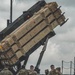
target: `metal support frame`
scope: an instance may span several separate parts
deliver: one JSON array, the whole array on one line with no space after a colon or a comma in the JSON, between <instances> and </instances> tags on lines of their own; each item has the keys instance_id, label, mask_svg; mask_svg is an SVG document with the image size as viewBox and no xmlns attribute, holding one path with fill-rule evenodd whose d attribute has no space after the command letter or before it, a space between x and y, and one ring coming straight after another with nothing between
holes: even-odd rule
<instances>
[{"instance_id":1,"label":"metal support frame","mask_svg":"<svg viewBox=\"0 0 75 75\"><path fill-rule=\"evenodd\" d=\"M29 56L28 54L25 58L25 60L23 64L26 68L26 66L28 60Z\"/></svg>"},{"instance_id":2,"label":"metal support frame","mask_svg":"<svg viewBox=\"0 0 75 75\"><path fill-rule=\"evenodd\" d=\"M75 56L74 58L74 75L75 75Z\"/></svg>"},{"instance_id":3,"label":"metal support frame","mask_svg":"<svg viewBox=\"0 0 75 75\"><path fill-rule=\"evenodd\" d=\"M63 73L63 59L62 62L62 67L61 65L62 69L62 75Z\"/></svg>"},{"instance_id":4,"label":"metal support frame","mask_svg":"<svg viewBox=\"0 0 75 75\"><path fill-rule=\"evenodd\" d=\"M44 45L39 57L39 58L35 67L35 71L37 71L37 73L40 73L40 71L39 67L43 57L44 53L46 50L47 45L49 37L47 37L45 43L44 41Z\"/></svg>"},{"instance_id":5,"label":"metal support frame","mask_svg":"<svg viewBox=\"0 0 75 75\"><path fill-rule=\"evenodd\" d=\"M72 75L72 61L70 61L70 75Z\"/></svg>"}]
</instances>

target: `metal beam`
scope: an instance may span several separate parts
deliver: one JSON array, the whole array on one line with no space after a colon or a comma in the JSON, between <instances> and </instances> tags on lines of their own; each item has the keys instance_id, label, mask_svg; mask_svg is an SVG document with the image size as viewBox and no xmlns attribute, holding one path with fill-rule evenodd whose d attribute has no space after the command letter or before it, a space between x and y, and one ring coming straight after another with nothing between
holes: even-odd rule
<instances>
[{"instance_id":1,"label":"metal beam","mask_svg":"<svg viewBox=\"0 0 75 75\"><path fill-rule=\"evenodd\" d=\"M39 57L39 58L35 67L35 71L37 71L37 73L40 73L40 71L39 67L43 57L44 53L46 50L47 45L49 37L47 37L45 43L44 41L44 45Z\"/></svg>"},{"instance_id":2,"label":"metal beam","mask_svg":"<svg viewBox=\"0 0 75 75\"><path fill-rule=\"evenodd\" d=\"M74 58L74 75L75 75L75 56Z\"/></svg>"}]
</instances>

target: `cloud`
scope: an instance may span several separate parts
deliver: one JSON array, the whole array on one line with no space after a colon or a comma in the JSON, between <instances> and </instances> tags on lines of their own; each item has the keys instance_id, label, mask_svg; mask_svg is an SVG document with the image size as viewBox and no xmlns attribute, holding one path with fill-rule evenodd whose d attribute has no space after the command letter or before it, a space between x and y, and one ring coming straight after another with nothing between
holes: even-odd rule
<instances>
[{"instance_id":1,"label":"cloud","mask_svg":"<svg viewBox=\"0 0 75 75\"><path fill-rule=\"evenodd\" d=\"M54 37L53 36L53 40L55 38L56 41L61 42L73 43L72 42L74 43L75 41L75 37L74 33L75 35L74 31L75 33L75 28L74 28L72 29L71 29L68 31L64 33L65 32L61 33L63 34L59 33ZM58 40L56 40L56 39L57 39Z\"/></svg>"},{"instance_id":2,"label":"cloud","mask_svg":"<svg viewBox=\"0 0 75 75\"><path fill-rule=\"evenodd\" d=\"M5 0L7 1L3 0L0 0L0 11L4 11L7 12L10 4L10 0Z\"/></svg>"},{"instance_id":3,"label":"cloud","mask_svg":"<svg viewBox=\"0 0 75 75\"><path fill-rule=\"evenodd\" d=\"M1 20L0 25L0 30L1 32L3 28L4 29L6 27L6 23L5 19L0 18L0 22Z\"/></svg>"},{"instance_id":4,"label":"cloud","mask_svg":"<svg viewBox=\"0 0 75 75\"><path fill-rule=\"evenodd\" d=\"M69 7L67 6L71 7L74 7L75 5L75 0L44 0L47 2L53 2L54 1L63 6ZM27 0L14 0L17 1L19 4L19 2L26 3L30 3L39 1L41 0L31 0L33 1Z\"/></svg>"},{"instance_id":5,"label":"cloud","mask_svg":"<svg viewBox=\"0 0 75 75\"><path fill-rule=\"evenodd\" d=\"M75 4L75 0L44 0L48 2L52 1L50 2L54 1L63 6L70 7L74 7L75 6L74 2Z\"/></svg>"}]
</instances>

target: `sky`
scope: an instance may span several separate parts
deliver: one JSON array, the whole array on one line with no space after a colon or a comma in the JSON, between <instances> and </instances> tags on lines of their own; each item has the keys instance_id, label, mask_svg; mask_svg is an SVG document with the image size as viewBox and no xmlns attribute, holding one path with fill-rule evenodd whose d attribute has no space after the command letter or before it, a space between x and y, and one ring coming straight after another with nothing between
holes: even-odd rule
<instances>
[{"instance_id":1,"label":"sky","mask_svg":"<svg viewBox=\"0 0 75 75\"><path fill-rule=\"evenodd\" d=\"M41 73L45 73L44 72L45 69L49 69L50 71L50 65L53 64L56 66L54 67L61 67L61 63L63 59L64 61L68 62L72 61L74 64L75 49L75 25L74 27L75 21L75 7L74 9L75 5L75 0L44 0L48 3L49 2L57 2L59 6L62 6L61 9L64 13L65 12L66 19L67 18L69 18L68 22L66 23L61 27L59 26L54 29L54 30L56 33L56 35L50 39L49 39L46 52L45 53L43 57L42 61L40 65ZM13 21L20 16L23 12L24 11L25 11L38 1L39 0L13 0ZM10 0L0 0L0 31L4 29L7 25L7 19L9 19L10 15ZM32 55L31 54L26 67L28 69L31 64L35 66L37 62L39 55L42 49L42 46L36 50ZM70 68L70 63L64 63L64 68ZM64 69L64 73L70 73L70 69ZM74 69L74 65L73 63L72 66ZM73 73L73 70L72 71Z\"/></svg>"}]
</instances>

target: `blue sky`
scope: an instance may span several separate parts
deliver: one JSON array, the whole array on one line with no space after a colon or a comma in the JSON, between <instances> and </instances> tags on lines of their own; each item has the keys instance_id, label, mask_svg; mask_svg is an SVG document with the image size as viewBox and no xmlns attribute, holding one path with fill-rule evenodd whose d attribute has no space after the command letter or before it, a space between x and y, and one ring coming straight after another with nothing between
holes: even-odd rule
<instances>
[{"instance_id":1,"label":"blue sky","mask_svg":"<svg viewBox=\"0 0 75 75\"><path fill-rule=\"evenodd\" d=\"M49 66L52 64L56 65L56 67L59 66L61 66L61 61L63 60L67 61L71 61L72 59L72 62L75 55L75 24L74 26L75 22L75 7L74 9L75 5L75 0L44 0L47 2L51 2L56 1L60 7L60 5L62 6L61 10L64 12L66 12L65 16L70 19L69 20L69 21L61 27L59 26L53 30L56 32L56 35L49 40L46 52L45 53L40 66L41 72L42 73L44 73L44 70L48 68L49 70ZM13 21L23 13L23 11L27 10L30 7L38 1L39 0L13 0ZM9 12L10 0L0 0L0 31L6 27L7 25L6 20L9 19L10 15ZM41 46L40 48L31 55L28 61L27 68L29 68L30 64L32 64L36 65L36 63L38 59L39 54L42 48ZM64 73L69 73L69 70L64 70ZM67 64L63 66L68 67L70 66Z\"/></svg>"}]
</instances>

